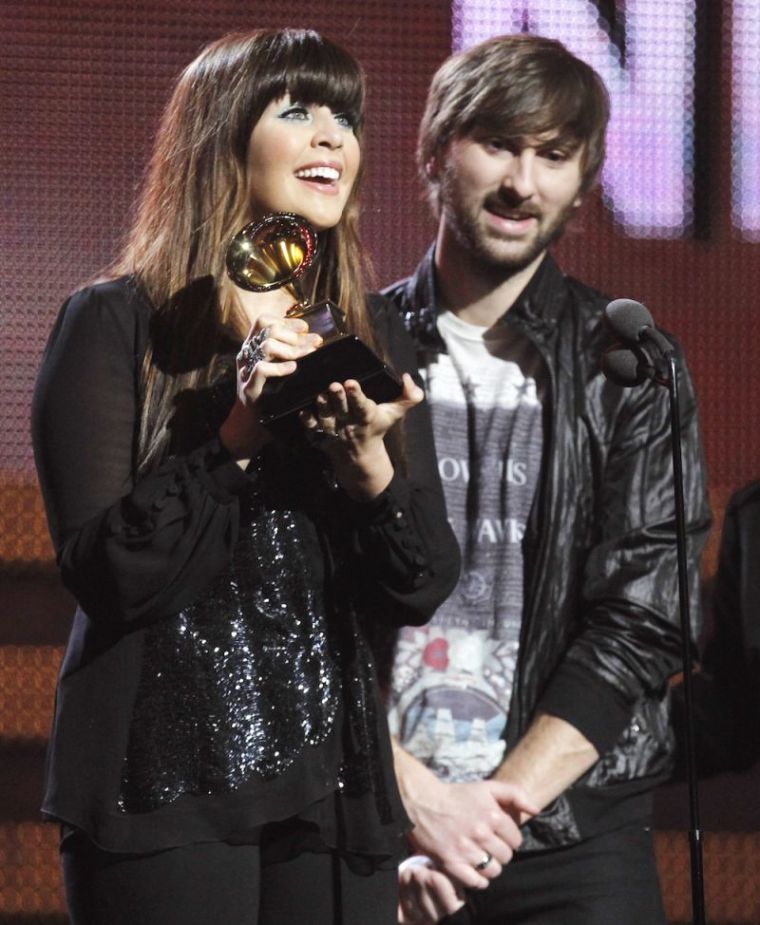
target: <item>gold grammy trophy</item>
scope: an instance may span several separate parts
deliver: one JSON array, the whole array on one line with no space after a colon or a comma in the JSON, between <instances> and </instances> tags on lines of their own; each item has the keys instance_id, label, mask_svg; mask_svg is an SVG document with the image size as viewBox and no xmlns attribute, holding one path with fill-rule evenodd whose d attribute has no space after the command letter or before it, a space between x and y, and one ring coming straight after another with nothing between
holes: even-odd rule
<instances>
[{"instance_id":1,"label":"gold grammy trophy","mask_svg":"<svg viewBox=\"0 0 760 925\"><path fill-rule=\"evenodd\" d=\"M395 400L402 392L401 380L379 357L356 336L345 331L343 312L329 299L312 305L304 296L299 280L315 260L318 248L317 234L309 222L300 215L285 212L271 214L242 228L231 241L226 251L226 266L228 274L235 284L248 291L261 292L284 287L295 299L286 316L304 318L310 331L321 336L324 342L316 351L298 359L296 371L291 375L267 380L262 397L263 410L262 423L271 424L311 405L318 394L326 390L330 383L356 379L367 396L378 402Z\"/></svg>"}]
</instances>

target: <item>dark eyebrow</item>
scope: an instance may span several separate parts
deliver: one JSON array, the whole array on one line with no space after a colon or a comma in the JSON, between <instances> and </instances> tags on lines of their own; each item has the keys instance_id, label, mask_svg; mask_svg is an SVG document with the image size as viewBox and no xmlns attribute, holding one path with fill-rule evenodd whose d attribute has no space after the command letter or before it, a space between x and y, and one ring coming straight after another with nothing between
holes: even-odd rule
<instances>
[{"instance_id":1,"label":"dark eyebrow","mask_svg":"<svg viewBox=\"0 0 760 925\"><path fill-rule=\"evenodd\" d=\"M571 154L578 150L582 146L583 142L575 136L571 135L564 135L560 134L555 137L547 140L537 145L539 149L544 150L556 148Z\"/></svg>"}]
</instances>

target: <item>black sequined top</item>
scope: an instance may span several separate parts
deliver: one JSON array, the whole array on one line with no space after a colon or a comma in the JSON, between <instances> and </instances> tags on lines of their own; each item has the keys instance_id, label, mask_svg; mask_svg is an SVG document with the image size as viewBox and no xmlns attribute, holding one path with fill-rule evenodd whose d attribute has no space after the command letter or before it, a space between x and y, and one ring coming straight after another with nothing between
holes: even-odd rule
<instances>
[{"instance_id":1,"label":"black sequined top","mask_svg":"<svg viewBox=\"0 0 760 925\"><path fill-rule=\"evenodd\" d=\"M445 517L426 406L416 406L406 420L407 477L397 473L382 496L366 504L354 502L332 483L322 454L269 445L244 474L208 431L148 476L133 478L140 367L152 309L129 281L115 281L78 292L64 305L51 337L34 394L33 425L35 455L62 577L79 602L60 677L49 759L44 814L81 829L109 851L145 851L208 840L249 841L264 823L296 817L309 822L325 845L382 859L391 856L406 822L393 778L388 738L365 635L376 624L424 623L456 582L459 552ZM393 309L380 298L369 306L396 369L414 371L413 349Z\"/></svg>"},{"instance_id":2,"label":"black sequined top","mask_svg":"<svg viewBox=\"0 0 760 925\"><path fill-rule=\"evenodd\" d=\"M229 563L196 600L173 617L148 626L119 801L125 812L145 812L171 802L184 793L214 794L235 791L254 774L266 781L278 777L309 748L323 745L332 731L342 701L338 634L331 628L322 591L325 582L315 527L304 512L286 501L300 489L296 473L283 470L280 454L268 448L254 463L258 477L240 499L240 533Z\"/></svg>"}]
</instances>

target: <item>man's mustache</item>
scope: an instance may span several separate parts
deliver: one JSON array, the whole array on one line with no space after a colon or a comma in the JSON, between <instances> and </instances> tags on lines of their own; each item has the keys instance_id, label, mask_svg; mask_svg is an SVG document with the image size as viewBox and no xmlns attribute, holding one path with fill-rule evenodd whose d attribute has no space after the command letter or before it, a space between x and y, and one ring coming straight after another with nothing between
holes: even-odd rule
<instances>
[{"instance_id":1,"label":"man's mustache","mask_svg":"<svg viewBox=\"0 0 760 925\"><path fill-rule=\"evenodd\" d=\"M509 217L515 219L534 218L538 219L542 216L540 210L534 206L521 204L520 198L506 193L500 193L487 197L484 201L485 208L498 214L509 212Z\"/></svg>"}]
</instances>

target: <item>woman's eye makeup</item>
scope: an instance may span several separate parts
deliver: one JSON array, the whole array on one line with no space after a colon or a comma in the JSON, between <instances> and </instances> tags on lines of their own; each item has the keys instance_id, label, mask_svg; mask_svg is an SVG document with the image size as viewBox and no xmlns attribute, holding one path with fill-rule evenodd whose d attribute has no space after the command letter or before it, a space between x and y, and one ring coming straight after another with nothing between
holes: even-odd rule
<instances>
[{"instance_id":1,"label":"woman's eye makeup","mask_svg":"<svg viewBox=\"0 0 760 925\"><path fill-rule=\"evenodd\" d=\"M308 107L300 104L290 103L279 113L279 117L283 119L302 120L308 119L310 115Z\"/></svg>"},{"instance_id":2,"label":"woman's eye makeup","mask_svg":"<svg viewBox=\"0 0 760 925\"><path fill-rule=\"evenodd\" d=\"M280 119L291 121L308 121L311 117L311 111L317 104L309 105L297 103L289 103L277 114ZM341 127L353 131L358 120L353 112L338 112L333 114L334 121Z\"/></svg>"}]
</instances>

